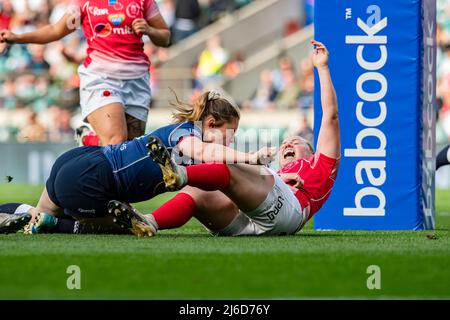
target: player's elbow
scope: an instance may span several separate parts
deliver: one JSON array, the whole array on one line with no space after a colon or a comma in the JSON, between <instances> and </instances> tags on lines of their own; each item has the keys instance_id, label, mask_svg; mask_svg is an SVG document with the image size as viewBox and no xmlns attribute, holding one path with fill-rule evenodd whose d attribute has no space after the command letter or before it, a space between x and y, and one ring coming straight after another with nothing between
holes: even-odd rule
<instances>
[{"instance_id":1,"label":"player's elbow","mask_svg":"<svg viewBox=\"0 0 450 320\"><path fill-rule=\"evenodd\" d=\"M337 109L336 110L332 110L334 111L324 113L322 118L322 122L338 122L339 120L338 112Z\"/></svg>"},{"instance_id":2,"label":"player's elbow","mask_svg":"<svg viewBox=\"0 0 450 320\"><path fill-rule=\"evenodd\" d=\"M157 45L161 47L169 47L169 46L171 42L171 34L170 30L166 29L162 31L164 32L163 33L162 36L156 44Z\"/></svg>"},{"instance_id":3,"label":"player's elbow","mask_svg":"<svg viewBox=\"0 0 450 320\"><path fill-rule=\"evenodd\" d=\"M163 42L161 46L164 47L169 47L171 43L171 34L170 30L167 30L166 33L166 35Z\"/></svg>"}]
</instances>

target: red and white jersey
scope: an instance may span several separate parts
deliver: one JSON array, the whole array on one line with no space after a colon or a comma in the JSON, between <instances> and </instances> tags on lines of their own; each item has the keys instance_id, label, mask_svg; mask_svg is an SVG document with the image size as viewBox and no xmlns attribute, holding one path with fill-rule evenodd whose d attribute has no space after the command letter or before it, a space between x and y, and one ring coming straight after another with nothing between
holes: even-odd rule
<instances>
[{"instance_id":1,"label":"red and white jersey","mask_svg":"<svg viewBox=\"0 0 450 320\"><path fill-rule=\"evenodd\" d=\"M154 0L72 0L72 6L70 11L79 10L82 28L87 39L88 48L84 66L89 70L96 73L110 77L120 79L136 79L146 75L149 71L150 62L143 49L144 45L142 37L135 34L132 28L132 24L135 19L142 18L147 20L160 14L159 9Z\"/></svg>"},{"instance_id":2,"label":"red and white jersey","mask_svg":"<svg viewBox=\"0 0 450 320\"><path fill-rule=\"evenodd\" d=\"M336 178L339 164L339 160L328 157L322 154L318 154L310 157L297 160L291 163L278 171L279 174L288 173L297 173L304 182L304 184L295 194L306 214L307 219L305 219L304 223L312 217L323 205L328 198L330 194Z\"/></svg>"}]
</instances>

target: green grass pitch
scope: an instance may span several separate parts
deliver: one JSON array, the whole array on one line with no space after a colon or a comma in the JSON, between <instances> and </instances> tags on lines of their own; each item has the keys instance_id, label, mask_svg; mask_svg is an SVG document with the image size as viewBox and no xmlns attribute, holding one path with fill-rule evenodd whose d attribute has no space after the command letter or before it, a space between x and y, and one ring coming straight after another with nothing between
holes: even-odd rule
<instances>
[{"instance_id":1,"label":"green grass pitch","mask_svg":"<svg viewBox=\"0 0 450 320\"><path fill-rule=\"evenodd\" d=\"M194 220L181 229L161 232L154 238L141 239L131 236L40 235L26 236L21 234L0 235L0 299L292 299L325 298L450 298L450 191L438 191L436 197L437 209L436 222L437 230L432 232L313 232L311 224L297 235L285 237L235 238L215 238L208 235L200 224ZM41 190L40 186L10 184L0 185L0 202L27 202L35 204ZM65 284L69 276L66 272L69 265L78 265L81 270L81 290L69 290ZM381 269L381 290L369 290L366 284L368 276L367 269L369 265L378 265ZM136 206L145 213L152 210L169 197L165 196ZM435 234L438 239L429 239L429 234Z\"/></svg>"}]
</instances>

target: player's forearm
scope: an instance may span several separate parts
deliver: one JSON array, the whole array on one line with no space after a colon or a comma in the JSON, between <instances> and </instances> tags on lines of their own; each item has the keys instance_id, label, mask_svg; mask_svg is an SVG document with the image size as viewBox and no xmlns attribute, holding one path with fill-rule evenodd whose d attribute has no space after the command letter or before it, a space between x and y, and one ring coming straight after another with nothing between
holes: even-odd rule
<instances>
[{"instance_id":1,"label":"player's forearm","mask_svg":"<svg viewBox=\"0 0 450 320\"><path fill-rule=\"evenodd\" d=\"M258 153L254 153L250 154L238 151L220 144L203 142L197 138L187 138L180 142L178 147L182 154L191 158L196 161L208 163L209 162L232 163L241 163L258 164Z\"/></svg>"},{"instance_id":2,"label":"player's forearm","mask_svg":"<svg viewBox=\"0 0 450 320\"><path fill-rule=\"evenodd\" d=\"M54 25L49 25L32 32L21 34L17 36L15 43L22 44L26 44L30 43L37 44L47 44L58 40L65 36L66 34L57 29Z\"/></svg>"},{"instance_id":3,"label":"player's forearm","mask_svg":"<svg viewBox=\"0 0 450 320\"><path fill-rule=\"evenodd\" d=\"M249 153L240 152L231 148L217 144L212 143L204 144L200 160L203 162L212 162L235 163L252 163L252 157Z\"/></svg>"},{"instance_id":4,"label":"player's forearm","mask_svg":"<svg viewBox=\"0 0 450 320\"><path fill-rule=\"evenodd\" d=\"M158 29L151 27L147 33L153 43L158 46L163 47L167 47L170 43L171 32L167 29Z\"/></svg>"},{"instance_id":5,"label":"player's forearm","mask_svg":"<svg viewBox=\"0 0 450 320\"><path fill-rule=\"evenodd\" d=\"M328 67L321 67L317 69L320 81L321 93L321 99L323 114L323 120L329 120L329 119L333 120L338 118L338 108L337 99L334 87L331 78L330 72Z\"/></svg>"}]
</instances>

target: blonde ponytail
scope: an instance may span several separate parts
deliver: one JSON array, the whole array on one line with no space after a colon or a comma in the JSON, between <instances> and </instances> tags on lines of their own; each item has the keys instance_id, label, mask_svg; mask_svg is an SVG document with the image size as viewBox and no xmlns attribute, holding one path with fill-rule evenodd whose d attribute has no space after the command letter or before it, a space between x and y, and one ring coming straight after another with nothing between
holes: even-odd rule
<instances>
[{"instance_id":1,"label":"blonde ponytail","mask_svg":"<svg viewBox=\"0 0 450 320\"><path fill-rule=\"evenodd\" d=\"M235 119L240 119L240 112L238 108L225 99L220 97L220 93L214 90L212 91L208 91L204 93L191 105L180 100L174 91L173 92L177 103L170 103L176 110L172 116L175 123L202 121L211 114L218 123L219 124L229 122Z\"/></svg>"}]
</instances>

